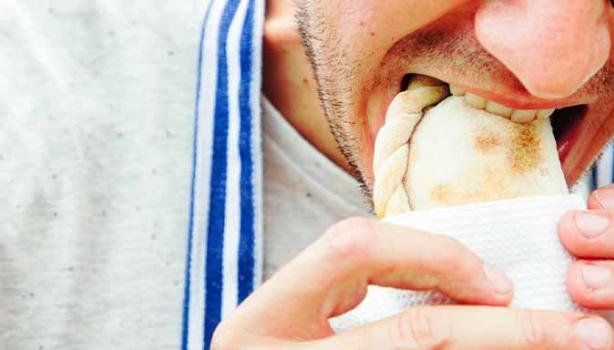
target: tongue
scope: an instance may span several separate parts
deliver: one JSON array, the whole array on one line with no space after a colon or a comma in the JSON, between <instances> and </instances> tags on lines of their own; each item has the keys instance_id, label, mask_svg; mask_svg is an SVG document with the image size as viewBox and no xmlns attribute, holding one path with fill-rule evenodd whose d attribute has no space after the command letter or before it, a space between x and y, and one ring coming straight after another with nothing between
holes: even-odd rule
<instances>
[{"instance_id":1,"label":"tongue","mask_svg":"<svg viewBox=\"0 0 614 350\"><path fill-rule=\"evenodd\" d=\"M411 208L415 210L497 200L517 197L568 193L567 187L558 156L555 139L548 119L540 119L528 124L520 124L468 106L461 97L450 96L426 112L414 131L409 143L409 159L404 181Z\"/></svg>"}]
</instances>

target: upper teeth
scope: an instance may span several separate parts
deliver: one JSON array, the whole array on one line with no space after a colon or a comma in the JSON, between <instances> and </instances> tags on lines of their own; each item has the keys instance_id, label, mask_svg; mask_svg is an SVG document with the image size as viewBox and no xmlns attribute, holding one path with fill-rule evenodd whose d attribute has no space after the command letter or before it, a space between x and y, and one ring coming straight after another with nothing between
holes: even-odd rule
<instances>
[{"instance_id":1,"label":"upper teeth","mask_svg":"<svg viewBox=\"0 0 614 350\"><path fill-rule=\"evenodd\" d=\"M526 123L530 122L538 118L547 118L551 116L556 109L514 109L496 102L487 100L484 98L475 94L466 92L458 86L450 85L450 92L456 96L464 96L465 102L476 109L483 109L491 113L510 119L515 122Z\"/></svg>"}]
</instances>

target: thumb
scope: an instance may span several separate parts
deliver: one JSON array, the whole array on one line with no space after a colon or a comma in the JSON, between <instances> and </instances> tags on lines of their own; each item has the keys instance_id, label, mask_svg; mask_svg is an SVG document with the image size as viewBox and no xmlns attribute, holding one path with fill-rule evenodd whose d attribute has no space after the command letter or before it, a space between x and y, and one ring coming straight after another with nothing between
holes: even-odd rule
<instances>
[{"instance_id":1,"label":"thumb","mask_svg":"<svg viewBox=\"0 0 614 350\"><path fill-rule=\"evenodd\" d=\"M542 349L577 350L585 349L604 350L612 348L612 330L608 323L601 318L588 316L577 313L561 313L545 311L516 310L507 308L458 306L415 307L400 314L329 338L303 344L305 349L329 350L338 349L353 349L357 350L378 349L384 350L417 349L425 350L446 349L452 350L477 349L500 349L519 350Z\"/></svg>"}]
</instances>

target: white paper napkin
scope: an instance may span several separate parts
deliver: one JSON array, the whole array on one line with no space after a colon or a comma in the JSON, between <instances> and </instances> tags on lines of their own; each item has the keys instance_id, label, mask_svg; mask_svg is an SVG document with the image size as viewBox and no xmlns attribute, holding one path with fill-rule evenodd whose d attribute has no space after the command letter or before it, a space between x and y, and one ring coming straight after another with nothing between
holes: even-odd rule
<instances>
[{"instance_id":1,"label":"white paper napkin","mask_svg":"<svg viewBox=\"0 0 614 350\"><path fill-rule=\"evenodd\" d=\"M557 232L558 223L563 214L571 210L586 208L584 200L579 195L560 195L523 198L439 209L417 211L389 218L384 221L392 223L450 236L463 243L486 262L504 271L514 284L514 298L510 307L532 309L563 310L579 310L568 294L565 283L567 271L572 259L560 242ZM396 314L414 305L451 303L448 299L435 292L412 292L374 286L370 286L366 299L355 309L346 314L331 320L331 324L336 331L342 331Z\"/></svg>"}]
</instances>

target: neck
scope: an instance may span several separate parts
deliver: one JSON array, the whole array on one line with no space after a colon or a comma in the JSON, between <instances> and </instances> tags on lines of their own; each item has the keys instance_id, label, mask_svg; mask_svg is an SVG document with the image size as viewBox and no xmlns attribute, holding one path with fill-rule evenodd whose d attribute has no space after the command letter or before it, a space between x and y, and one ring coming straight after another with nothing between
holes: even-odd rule
<instances>
[{"instance_id":1,"label":"neck","mask_svg":"<svg viewBox=\"0 0 614 350\"><path fill-rule=\"evenodd\" d=\"M309 61L305 54L294 18L294 8L291 0L267 0L267 6L264 30L264 69L263 90L268 99L281 113L290 124L309 142L319 151L348 172L350 167L338 147L330 128L324 112L320 105L316 86Z\"/></svg>"}]
</instances>

